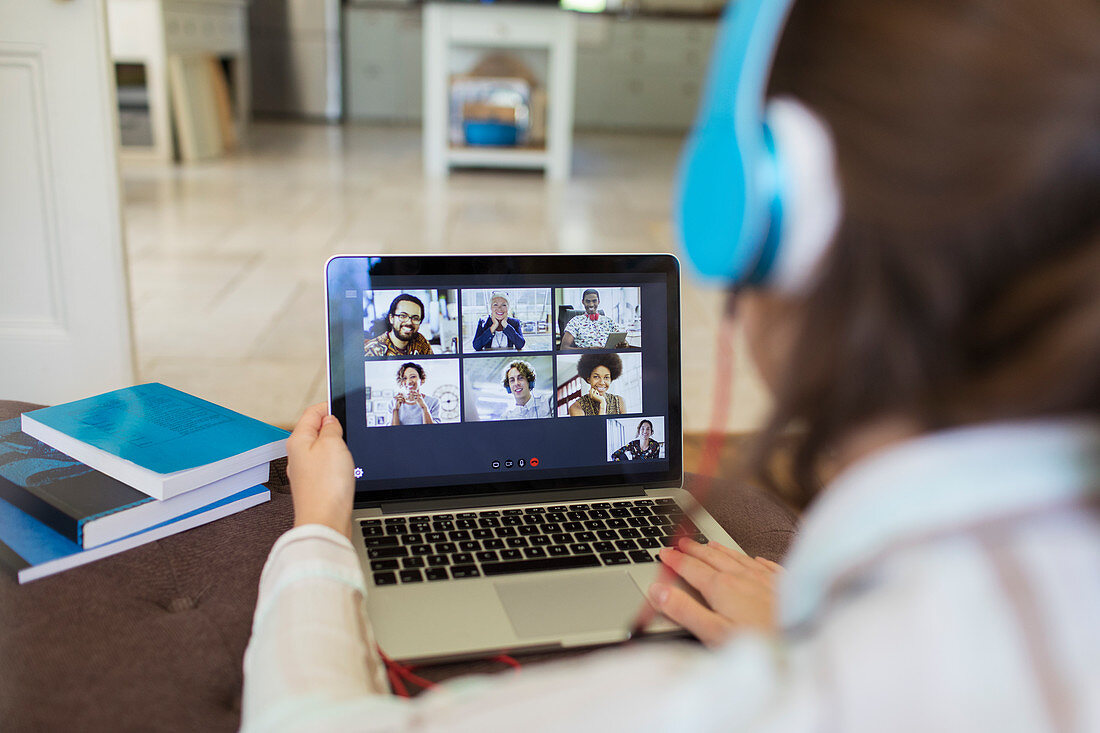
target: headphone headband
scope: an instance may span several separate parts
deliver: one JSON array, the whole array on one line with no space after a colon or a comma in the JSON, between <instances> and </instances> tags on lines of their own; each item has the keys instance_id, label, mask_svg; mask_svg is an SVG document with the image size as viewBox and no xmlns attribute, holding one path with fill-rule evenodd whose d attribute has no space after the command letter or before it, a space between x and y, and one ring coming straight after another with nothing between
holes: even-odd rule
<instances>
[{"instance_id":1,"label":"headphone headband","mask_svg":"<svg viewBox=\"0 0 1100 733\"><path fill-rule=\"evenodd\" d=\"M684 247L700 274L746 283L763 281L775 261L782 236L784 183L779 148L765 119L765 91L778 41L793 0L732 0L725 9L716 40L701 109L681 159L678 192L678 223Z\"/></svg>"}]
</instances>

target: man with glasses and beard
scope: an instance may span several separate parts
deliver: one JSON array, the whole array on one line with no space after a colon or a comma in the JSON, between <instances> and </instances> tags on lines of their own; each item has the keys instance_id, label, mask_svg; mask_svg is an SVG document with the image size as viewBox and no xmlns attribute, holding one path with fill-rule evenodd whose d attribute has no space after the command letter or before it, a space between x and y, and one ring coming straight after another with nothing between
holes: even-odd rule
<instances>
[{"instance_id":1,"label":"man with glasses and beard","mask_svg":"<svg viewBox=\"0 0 1100 733\"><path fill-rule=\"evenodd\" d=\"M389 327L387 331L378 337L366 340L364 347L366 357L377 357L423 354L433 354L432 349L426 338L418 332L425 313L423 302L418 297L403 292L392 301L387 316Z\"/></svg>"}]
</instances>

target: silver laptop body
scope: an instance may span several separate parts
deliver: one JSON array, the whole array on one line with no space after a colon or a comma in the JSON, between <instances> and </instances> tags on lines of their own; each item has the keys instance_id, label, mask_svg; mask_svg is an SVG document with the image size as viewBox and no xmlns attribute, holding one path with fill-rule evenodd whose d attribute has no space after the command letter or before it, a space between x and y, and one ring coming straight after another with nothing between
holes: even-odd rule
<instances>
[{"instance_id":1,"label":"silver laptop body","mask_svg":"<svg viewBox=\"0 0 1100 733\"><path fill-rule=\"evenodd\" d=\"M738 545L683 489L679 375L679 270L670 255L528 256L338 256L326 263L330 407L342 423L356 463L357 488L352 537L368 583L367 609L379 646L392 659L421 662L454 660L491 654L600 645L627 641L648 587L661 571L656 556L688 513L694 537ZM593 388L577 377L594 359L618 373L602 396L624 413L567 415L595 405ZM578 312L581 292L599 291L601 313L588 326ZM559 346L566 327L595 346L566 353ZM683 630L659 615L646 628L647 634L676 635ZM629 349L607 350L605 328L628 333ZM515 361L524 361L536 379L525 390ZM509 314L492 330L493 310L506 301ZM412 353L427 342L433 353ZM507 339L495 335L513 324ZM408 326L420 315L415 335Z\"/></svg>"}]
</instances>

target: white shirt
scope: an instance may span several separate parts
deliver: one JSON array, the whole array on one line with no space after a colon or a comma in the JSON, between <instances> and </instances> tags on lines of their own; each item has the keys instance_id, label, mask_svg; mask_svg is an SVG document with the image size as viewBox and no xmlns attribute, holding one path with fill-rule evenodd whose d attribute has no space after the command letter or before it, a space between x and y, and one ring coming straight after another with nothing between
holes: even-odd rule
<instances>
[{"instance_id":1,"label":"white shirt","mask_svg":"<svg viewBox=\"0 0 1100 733\"><path fill-rule=\"evenodd\" d=\"M843 472L812 507L788 557L779 595L780 635L740 633L714 653L689 643L642 644L508 674L459 680L410 701L388 695L363 611L364 581L347 538L315 525L289 531L275 544L262 576L252 638L245 657L243 720L244 730L533 730L806 731L1097 731L1100 722L1100 425L1069 420L980 426L932 435L883 450Z\"/></svg>"},{"instance_id":2,"label":"white shirt","mask_svg":"<svg viewBox=\"0 0 1100 733\"><path fill-rule=\"evenodd\" d=\"M549 404L548 398L538 396L533 393L531 393L526 404L522 405L516 404L511 405L508 409L503 412L500 419L521 419L544 418L551 416L551 410Z\"/></svg>"},{"instance_id":3,"label":"white shirt","mask_svg":"<svg viewBox=\"0 0 1100 733\"><path fill-rule=\"evenodd\" d=\"M567 322L564 330L573 335L574 345L578 348L604 348L608 337L613 333L621 332L625 333L626 329L606 316L599 314L597 320L593 321L585 313L574 317Z\"/></svg>"}]
</instances>

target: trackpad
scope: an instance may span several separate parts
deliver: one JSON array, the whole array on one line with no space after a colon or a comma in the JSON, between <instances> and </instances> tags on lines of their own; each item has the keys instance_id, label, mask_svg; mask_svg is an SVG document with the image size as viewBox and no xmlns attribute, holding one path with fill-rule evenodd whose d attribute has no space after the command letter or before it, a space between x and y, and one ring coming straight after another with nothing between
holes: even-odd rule
<instances>
[{"instance_id":1,"label":"trackpad","mask_svg":"<svg viewBox=\"0 0 1100 733\"><path fill-rule=\"evenodd\" d=\"M626 631L644 600L634 581L625 573L603 573L561 578L541 578L537 580L520 580L496 583L495 588L518 636L523 638L552 636L620 629Z\"/></svg>"}]
</instances>

